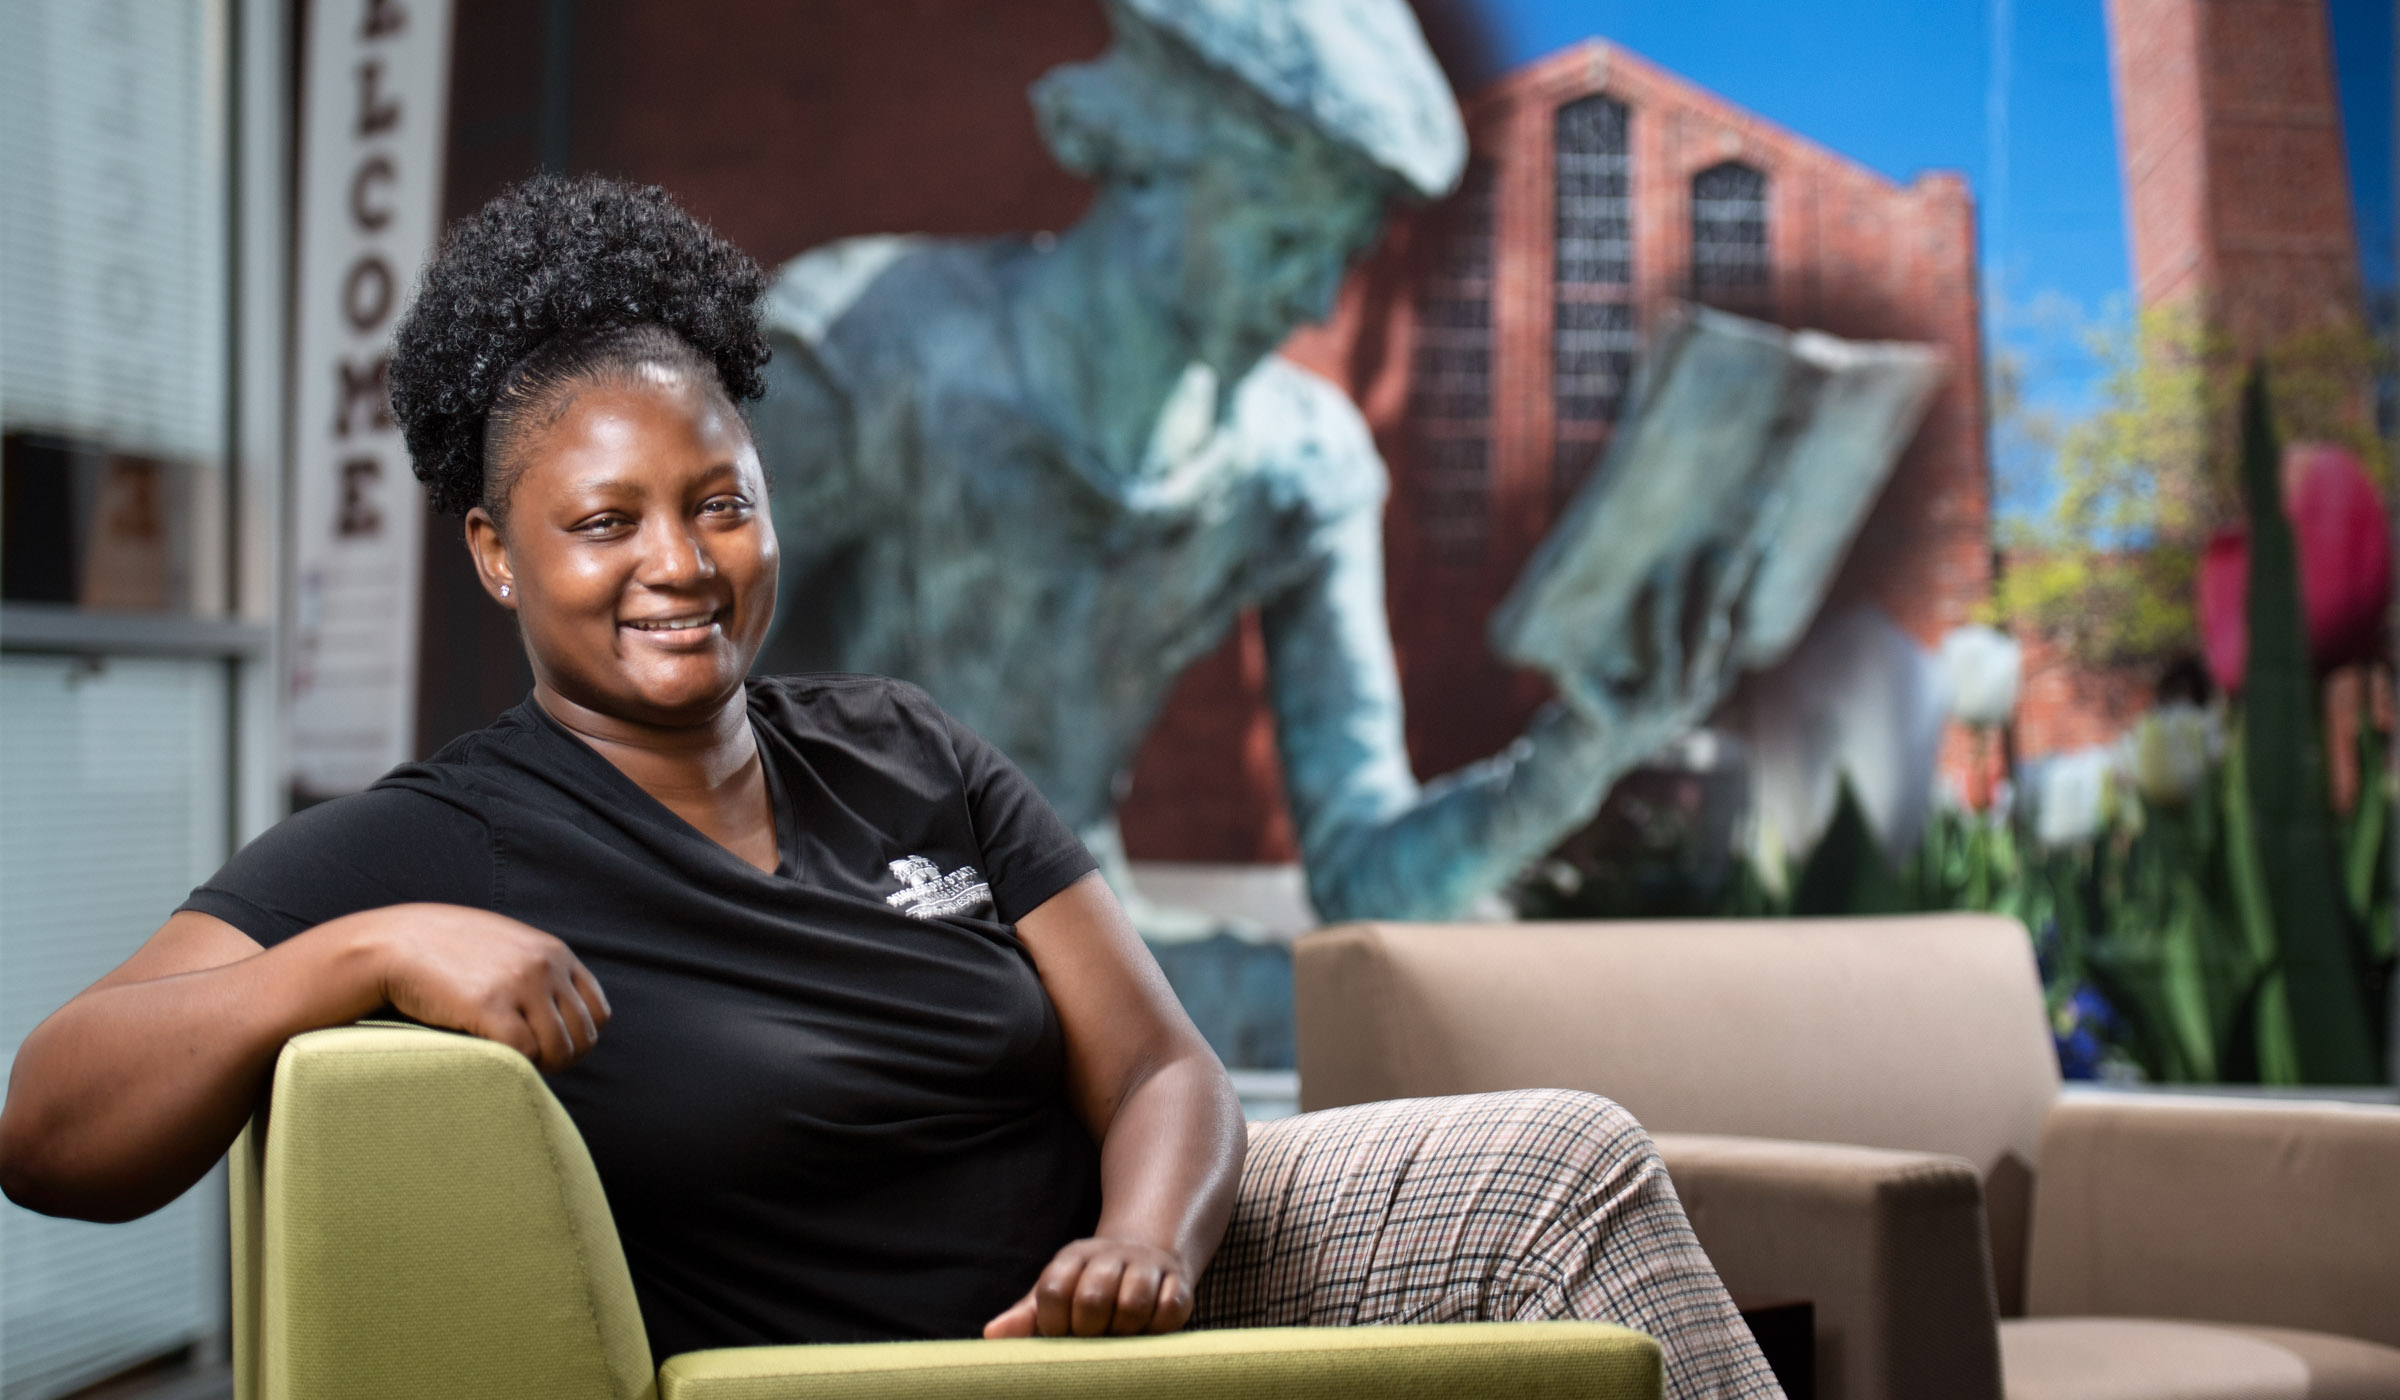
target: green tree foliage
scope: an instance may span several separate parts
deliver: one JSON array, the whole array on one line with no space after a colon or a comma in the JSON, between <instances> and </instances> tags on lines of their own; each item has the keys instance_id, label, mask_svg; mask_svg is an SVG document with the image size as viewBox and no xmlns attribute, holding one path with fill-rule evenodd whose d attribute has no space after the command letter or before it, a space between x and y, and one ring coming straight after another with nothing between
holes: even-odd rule
<instances>
[{"instance_id":1,"label":"green tree foliage","mask_svg":"<svg viewBox=\"0 0 2400 1400\"><path fill-rule=\"evenodd\" d=\"M1994 406L2049 464L2054 492L2047 512L2033 520L2004 522L1999 538L2008 558L1994 600L2010 626L2050 637L2087 665L2154 659L2191 646L2197 630L2192 598L2198 558L2212 524L2228 514L2209 488L2209 423L2215 414L2206 335L2196 317L2179 311L2150 311L2123 327L2090 332L2092 346L2106 368L2099 406L2088 416L2067 423L2031 415L2012 384Z\"/></svg>"},{"instance_id":2,"label":"green tree foliage","mask_svg":"<svg viewBox=\"0 0 2400 1400\"><path fill-rule=\"evenodd\" d=\"M1995 367L1991 407L1997 420L2047 465L2056 492L2039 518L2002 523L1998 539L2008 556L1993 608L2012 629L2049 636L2086 665L2158 661L2198 645L2194 598L2198 559L2212 530L2244 519L2238 428L2240 367L2229 340L2208 330L2191 306L2152 308L2125 322L2086 333L2105 370L2098 408L2084 417L2065 422L2026 405L2018 366L2004 357ZM2276 386L2276 426L2283 439L2334 442L2349 447L2381 478L2385 452L2373 429L2365 385L2384 354L2362 327L2334 326L2290 338L2264 357Z\"/></svg>"}]
</instances>

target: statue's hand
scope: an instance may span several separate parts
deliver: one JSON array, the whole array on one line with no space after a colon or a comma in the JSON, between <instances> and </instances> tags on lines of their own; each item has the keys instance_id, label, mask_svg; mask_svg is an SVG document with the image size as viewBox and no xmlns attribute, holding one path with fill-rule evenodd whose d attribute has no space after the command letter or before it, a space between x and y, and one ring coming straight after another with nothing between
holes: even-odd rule
<instances>
[{"instance_id":1,"label":"statue's hand","mask_svg":"<svg viewBox=\"0 0 2400 1400\"><path fill-rule=\"evenodd\" d=\"M1569 705L1600 728L1610 747L1626 764L1638 763L1703 723L1729 692L1736 677L1734 658L1760 557L1756 546L1712 541L1661 563L1642 586L1619 634L1602 642L1590 667L1553 676Z\"/></svg>"}]
</instances>

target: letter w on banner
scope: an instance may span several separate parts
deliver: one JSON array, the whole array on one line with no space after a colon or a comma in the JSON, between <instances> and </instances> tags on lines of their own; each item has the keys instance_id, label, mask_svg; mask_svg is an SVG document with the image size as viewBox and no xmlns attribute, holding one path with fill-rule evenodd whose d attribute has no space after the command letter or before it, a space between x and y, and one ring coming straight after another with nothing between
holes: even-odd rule
<instances>
[{"instance_id":1,"label":"letter w on banner","mask_svg":"<svg viewBox=\"0 0 2400 1400\"><path fill-rule=\"evenodd\" d=\"M393 330L433 244L441 203L441 141L447 125L451 0L317 0L312 9L304 83L293 403L292 632L288 650L294 797L304 801L360 790L389 767L414 757L422 498L388 407L385 384Z\"/></svg>"}]
</instances>

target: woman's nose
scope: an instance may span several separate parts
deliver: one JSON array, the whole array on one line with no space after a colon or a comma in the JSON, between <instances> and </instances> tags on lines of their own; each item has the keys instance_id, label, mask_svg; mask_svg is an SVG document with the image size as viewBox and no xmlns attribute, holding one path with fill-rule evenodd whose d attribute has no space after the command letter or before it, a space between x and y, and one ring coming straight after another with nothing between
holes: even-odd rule
<instances>
[{"instance_id":1,"label":"woman's nose","mask_svg":"<svg viewBox=\"0 0 2400 1400\"><path fill-rule=\"evenodd\" d=\"M643 584L654 587L671 587L693 583L714 576L716 568L704 541L688 522L655 516L644 528L640 567L636 576Z\"/></svg>"}]
</instances>

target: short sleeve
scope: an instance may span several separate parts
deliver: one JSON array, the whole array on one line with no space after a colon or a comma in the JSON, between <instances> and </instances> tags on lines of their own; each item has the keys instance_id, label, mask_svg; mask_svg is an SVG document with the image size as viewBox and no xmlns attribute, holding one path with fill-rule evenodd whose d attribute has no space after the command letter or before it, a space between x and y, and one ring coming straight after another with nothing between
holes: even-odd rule
<instances>
[{"instance_id":1,"label":"short sleeve","mask_svg":"<svg viewBox=\"0 0 2400 1400\"><path fill-rule=\"evenodd\" d=\"M958 721L944 715L962 776L969 808L999 918L1011 924L1099 866L1088 850L1021 770L1001 752Z\"/></svg>"},{"instance_id":2,"label":"short sleeve","mask_svg":"<svg viewBox=\"0 0 2400 1400\"><path fill-rule=\"evenodd\" d=\"M436 902L492 908L495 896L495 866L490 832L480 817L422 791L399 788L378 788L308 807L277 824L244 847L179 907L219 918L267 947L342 915L403 903Z\"/></svg>"}]
</instances>

